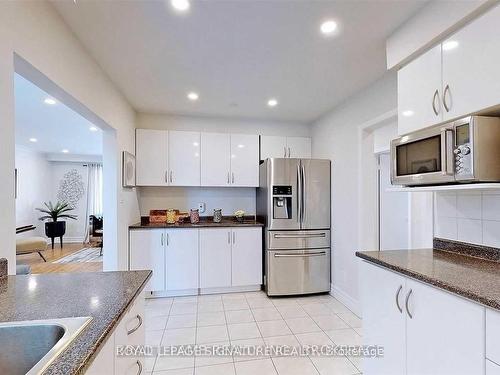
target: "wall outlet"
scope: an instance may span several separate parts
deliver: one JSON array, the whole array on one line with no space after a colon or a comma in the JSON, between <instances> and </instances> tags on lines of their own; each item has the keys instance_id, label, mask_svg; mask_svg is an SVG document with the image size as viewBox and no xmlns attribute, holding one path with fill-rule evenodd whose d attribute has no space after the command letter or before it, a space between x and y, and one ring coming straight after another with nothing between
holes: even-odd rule
<instances>
[{"instance_id":1,"label":"wall outlet","mask_svg":"<svg viewBox=\"0 0 500 375\"><path fill-rule=\"evenodd\" d=\"M199 204L198 202L198 207L199 213L204 213L206 209L206 204L204 202L200 202Z\"/></svg>"}]
</instances>

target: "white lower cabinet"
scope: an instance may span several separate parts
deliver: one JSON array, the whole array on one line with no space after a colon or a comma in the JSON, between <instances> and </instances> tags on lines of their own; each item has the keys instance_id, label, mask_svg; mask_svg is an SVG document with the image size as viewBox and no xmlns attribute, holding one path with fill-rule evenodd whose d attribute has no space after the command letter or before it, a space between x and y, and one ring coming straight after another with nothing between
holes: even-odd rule
<instances>
[{"instance_id":1,"label":"white lower cabinet","mask_svg":"<svg viewBox=\"0 0 500 375\"><path fill-rule=\"evenodd\" d=\"M240 286L257 285L262 284L262 228L248 228L232 229L232 245L231 260L232 286Z\"/></svg>"},{"instance_id":2,"label":"white lower cabinet","mask_svg":"<svg viewBox=\"0 0 500 375\"><path fill-rule=\"evenodd\" d=\"M497 364L489 360L486 360L486 375L500 375L500 365Z\"/></svg>"},{"instance_id":3,"label":"white lower cabinet","mask_svg":"<svg viewBox=\"0 0 500 375\"><path fill-rule=\"evenodd\" d=\"M364 374L406 374L410 375L437 374L485 374L485 311L484 307L433 287L362 261L360 267L361 294L363 313L363 337L365 345L379 345L385 347L384 356L377 358L365 358L364 363Z\"/></svg>"},{"instance_id":4,"label":"white lower cabinet","mask_svg":"<svg viewBox=\"0 0 500 375\"><path fill-rule=\"evenodd\" d=\"M198 229L174 229L166 231L166 287L167 291L176 291L192 289L196 289L199 287L198 274L198 266L199 262L198 255L198 237L199 233Z\"/></svg>"},{"instance_id":5,"label":"white lower cabinet","mask_svg":"<svg viewBox=\"0 0 500 375\"><path fill-rule=\"evenodd\" d=\"M165 263L166 259L165 252L165 230L161 229L138 229L129 231L130 248L129 263L129 270L153 270L152 276L145 288L145 291L150 292L165 290Z\"/></svg>"},{"instance_id":6,"label":"white lower cabinet","mask_svg":"<svg viewBox=\"0 0 500 375\"><path fill-rule=\"evenodd\" d=\"M493 362L500 365L500 312L491 310L492 309L486 309L486 357Z\"/></svg>"},{"instance_id":7,"label":"white lower cabinet","mask_svg":"<svg viewBox=\"0 0 500 375\"><path fill-rule=\"evenodd\" d=\"M121 350L132 355L117 355L121 348L125 348L132 349L132 346L145 346L144 305L144 297L142 293L135 301L130 309L123 317L114 330L109 336L99 351L96 357L85 372L86 375L133 375L140 374L145 372L145 357L139 355L135 355L128 350Z\"/></svg>"},{"instance_id":8,"label":"white lower cabinet","mask_svg":"<svg viewBox=\"0 0 500 375\"><path fill-rule=\"evenodd\" d=\"M231 287L231 228L211 228L209 229L200 229L200 288L216 288Z\"/></svg>"}]
</instances>

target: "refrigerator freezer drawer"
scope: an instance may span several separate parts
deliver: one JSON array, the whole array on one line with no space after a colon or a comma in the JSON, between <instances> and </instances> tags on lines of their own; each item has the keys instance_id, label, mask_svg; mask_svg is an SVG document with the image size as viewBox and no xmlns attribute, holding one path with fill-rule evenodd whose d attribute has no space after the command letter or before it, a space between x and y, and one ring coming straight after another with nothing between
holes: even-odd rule
<instances>
[{"instance_id":1,"label":"refrigerator freezer drawer","mask_svg":"<svg viewBox=\"0 0 500 375\"><path fill-rule=\"evenodd\" d=\"M317 293L330 291L330 248L324 249L306 250L270 251L266 251L267 283L266 287L268 296L274 296Z\"/></svg>"},{"instance_id":2,"label":"refrigerator freezer drawer","mask_svg":"<svg viewBox=\"0 0 500 375\"><path fill-rule=\"evenodd\" d=\"M272 250L276 250L281 249L285 250L296 249L321 248L330 248L330 230L310 230L308 231L267 231L267 249Z\"/></svg>"}]
</instances>

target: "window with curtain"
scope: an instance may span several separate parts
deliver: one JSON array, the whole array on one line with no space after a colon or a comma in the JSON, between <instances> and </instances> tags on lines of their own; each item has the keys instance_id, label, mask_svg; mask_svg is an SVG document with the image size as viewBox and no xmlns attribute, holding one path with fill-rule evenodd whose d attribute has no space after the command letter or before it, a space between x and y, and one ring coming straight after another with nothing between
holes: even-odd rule
<instances>
[{"instance_id":1,"label":"window with curtain","mask_svg":"<svg viewBox=\"0 0 500 375\"><path fill-rule=\"evenodd\" d=\"M88 218L92 215L99 217L103 216L103 194L102 171L102 164L90 163L88 167L87 196L86 215L87 219L85 229L85 239L88 240L89 230L89 225Z\"/></svg>"}]
</instances>

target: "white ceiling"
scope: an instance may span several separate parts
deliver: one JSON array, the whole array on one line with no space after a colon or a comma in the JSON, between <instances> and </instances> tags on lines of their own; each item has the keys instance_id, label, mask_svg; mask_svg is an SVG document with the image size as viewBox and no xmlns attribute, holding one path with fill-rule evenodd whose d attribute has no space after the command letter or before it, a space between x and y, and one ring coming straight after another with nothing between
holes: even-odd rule
<instances>
[{"instance_id":1,"label":"white ceiling","mask_svg":"<svg viewBox=\"0 0 500 375\"><path fill-rule=\"evenodd\" d=\"M385 40L395 29L426 3L420 0L405 0L257 1L191 1L191 7L187 14L177 14L170 6L170 1L75 1L58 1L53 4L73 31L138 111L145 112L241 117L310 122L348 97L381 77L386 72L385 55ZM319 33L320 22L330 18L334 19L341 25L338 37L326 38ZM196 103L185 99L188 91L197 91L201 97ZM269 97L276 97L280 105L269 109L266 104Z\"/></svg>"},{"instance_id":2,"label":"white ceiling","mask_svg":"<svg viewBox=\"0 0 500 375\"><path fill-rule=\"evenodd\" d=\"M60 102L53 105L44 104L44 100L50 96L38 87L16 73L14 82L15 88L15 112L16 134L16 144L30 149L34 151L49 154L61 154L62 149L68 149L68 154L89 155L102 155L102 131L89 131L93 124ZM30 142L29 138L37 138L37 143Z\"/></svg>"}]
</instances>

